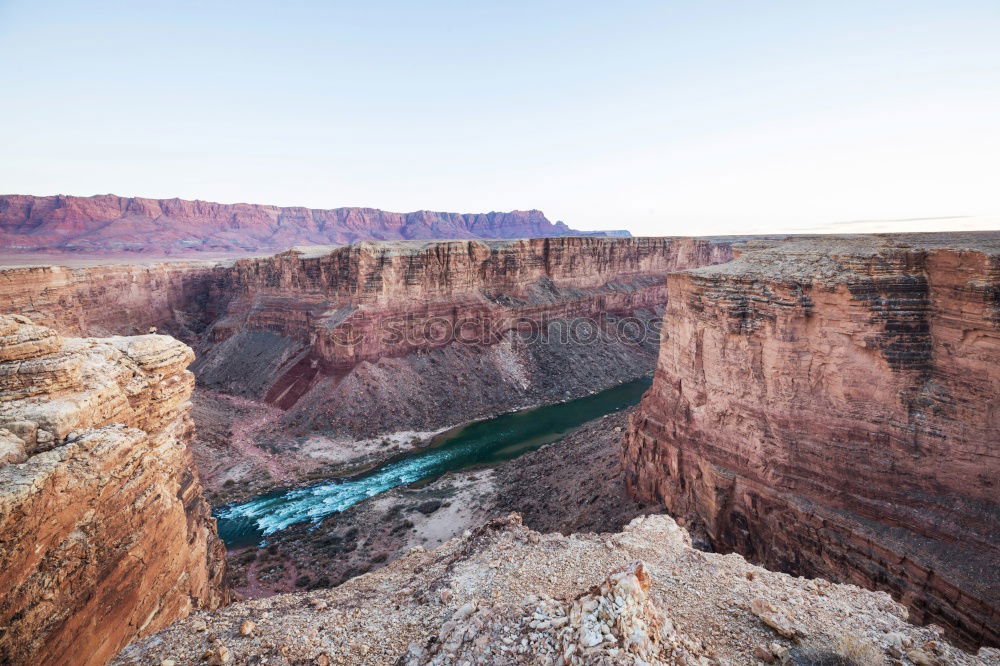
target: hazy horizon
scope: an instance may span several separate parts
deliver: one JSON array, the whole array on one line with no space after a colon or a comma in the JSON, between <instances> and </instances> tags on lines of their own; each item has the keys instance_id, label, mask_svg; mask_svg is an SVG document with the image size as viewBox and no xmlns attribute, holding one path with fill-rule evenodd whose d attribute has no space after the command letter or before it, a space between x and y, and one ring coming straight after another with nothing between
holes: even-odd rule
<instances>
[{"instance_id":1,"label":"hazy horizon","mask_svg":"<svg viewBox=\"0 0 1000 666\"><path fill-rule=\"evenodd\" d=\"M1000 211L1000 39L1000 5L994 2L778 2L760 5L721 3L508 3L501 5L384 2L366 3L91 3L6 1L0 1L0 63L7 75L8 102L0 110L0 189L19 194L89 196L96 193L324 208L356 206L403 212L422 210L476 212L538 209L578 230L627 229L637 236L997 228Z\"/></svg>"}]
</instances>

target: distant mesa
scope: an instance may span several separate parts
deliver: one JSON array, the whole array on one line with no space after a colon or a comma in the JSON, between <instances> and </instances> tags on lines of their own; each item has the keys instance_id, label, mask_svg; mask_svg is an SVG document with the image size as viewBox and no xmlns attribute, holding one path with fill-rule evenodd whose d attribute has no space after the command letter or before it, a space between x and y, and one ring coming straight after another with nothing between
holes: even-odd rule
<instances>
[{"instance_id":1,"label":"distant mesa","mask_svg":"<svg viewBox=\"0 0 1000 666\"><path fill-rule=\"evenodd\" d=\"M553 223L539 210L463 214L427 211L397 213L368 208L315 209L239 203L227 204L177 199L149 199L108 194L88 197L62 196L0 195L0 249L16 253L70 253L112 255L189 256L196 255L268 253L299 245L341 245L363 240L524 238L575 236L631 236L626 230L588 232L573 230L561 221Z\"/></svg>"}]
</instances>

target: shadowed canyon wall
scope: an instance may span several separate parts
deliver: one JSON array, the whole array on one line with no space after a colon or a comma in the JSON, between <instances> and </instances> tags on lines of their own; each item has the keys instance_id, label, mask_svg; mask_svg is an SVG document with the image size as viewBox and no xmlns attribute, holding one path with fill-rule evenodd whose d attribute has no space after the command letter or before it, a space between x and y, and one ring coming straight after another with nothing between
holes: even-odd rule
<instances>
[{"instance_id":1,"label":"shadowed canyon wall","mask_svg":"<svg viewBox=\"0 0 1000 666\"><path fill-rule=\"evenodd\" d=\"M797 238L781 244L757 242L744 245L732 263L671 274L663 340L653 386L630 423L623 451L628 487L640 499L659 502L703 528L716 549L738 552L767 566L810 576L825 576L899 594L916 622L936 622L966 644L1000 643L1000 505L1000 233Z\"/></svg>"},{"instance_id":2,"label":"shadowed canyon wall","mask_svg":"<svg viewBox=\"0 0 1000 666\"><path fill-rule=\"evenodd\" d=\"M672 270L728 260L729 244L693 239L645 238L615 239L559 238L530 240L361 243L313 257L293 252L267 258L237 260L215 287L211 301L228 303L218 319L207 330L195 371L206 386L267 401L289 410L285 425L366 434L393 429L439 427L528 402L558 399L568 392L594 390L643 374L652 368L658 343L658 326L667 295L664 276Z\"/></svg>"},{"instance_id":3,"label":"shadowed canyon wall","mask_svg":"<svg viewBox=\"0 0 1000 666\"><path fill-rule=\"evenodd\" d=\"M295 245L347 244L360 240L379 240L449 238L526 238L583 235L625 235L629 232L578 232L560 222L552 223L539 210L464 214L423 211L408 213L394 213L368 208L315 209L248 204L223 204L200 201L122 197L108 194L88 197L61 196L0 195L0 246L11 252L37 252L189 256L201 253L255 253L283 251Z\"/></svg>"},{"instance_id":4,"label":"shadowed canyon wall","mask_svg":"<svg viewBox=\"0 0 1000 666\"><path fill-rule=\"evenodd\" d=\"M96 339L65 339L21 316L0 316L0 590L0 664L103 664L134 638L156 631L196 608L215 608L227 601L224 552L186 446L193 429L189 413L194 377L185 367L194 359L191 349L169 337L158 335Z\"/></svg>"},{"instance_id":5,"label":"shadowed canyon wall","mask_svg":"<svg viewBox=\"0 0 1000 666\"><path fill-rule=\"evenodd\" d=\"M362 436L395 429L440 427L488 413L585 393L645 374L655 362L662 309L667 300L665 277L669 271L729 260L729 243L695 239L566 237L515 241L363 242L348 247L218 263L187 261L133 265L13 267L0 271L0 312L18 313L72 335L141 334L155 328L196 346L198 383L212 389L269 402L291 411L282 425L301 433L320 428Z\"/></svg>"}]
</instances>

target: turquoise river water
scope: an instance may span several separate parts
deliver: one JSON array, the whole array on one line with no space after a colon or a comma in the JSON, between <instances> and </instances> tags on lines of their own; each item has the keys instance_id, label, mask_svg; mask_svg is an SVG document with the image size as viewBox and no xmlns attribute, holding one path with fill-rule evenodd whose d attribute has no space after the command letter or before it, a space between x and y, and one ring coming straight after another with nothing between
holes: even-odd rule
<instances>
[{"instance_id":1,"label":"turquoise river water","mask_svg":"<svg viewBox=\"0 0 1000 666\"><path fill-rule=\"evenodd\" d=\"M498 464L557 440L587 421L621 410L637 403L652 382L647 376L579 399L509 413L451 429L435 436L429 446L403 455L371 470L353 477L330 479L307 486L267 493L246 502L222 507L215 511L220 536L229 547L239 547L259 542L269 534L298 523L311 522L316 523L361 501L396 487L435 478L447 472Z\"/></svg>"}]
</instances>

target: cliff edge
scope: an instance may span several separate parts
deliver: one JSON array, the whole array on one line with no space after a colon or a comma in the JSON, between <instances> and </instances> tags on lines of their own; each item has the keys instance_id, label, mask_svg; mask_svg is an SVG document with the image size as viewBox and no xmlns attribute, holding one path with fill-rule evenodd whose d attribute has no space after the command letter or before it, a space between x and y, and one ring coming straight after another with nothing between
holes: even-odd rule
<instances>
[{"instance_id":1,"label":"cliff edge","mask_svg":"<svg viewBox=\"0 0 1000 666\"><path fill-rule=\"evenodd\" d=\"M157 335L95 339L63 339L51 329L33 324L26 317L0 315L0 590L0 663L103 665L132 639L158 630L196 608L216 608L230 599L224 581L225 556L186 445L193 428L188 412L195 377L185 368L194 358L190 348L169 337Z\"/></svg>"},{"instance_id":2,"label":"cliff edge","mask_svg":"<svg viewBox=\"0 0 1000 666\"><path fill-rule=\"evenodd\" d=\"M690 519L718 550L738 552L765 566L802 575L828 577L894 593L909 607L914 621L939 623L965 645L1000 644L1000 507L996 482L1000 477L1000 232L795 238L779 243L755 241L736 247L737 259L727 264L680 272L668 277L669 302L654 383L631 422L623 451L628 487L639 499L662 502L672 514Z\"/></svg>"},{"instance_id":3,"label":"cliff edge","mask_svg":"<svg viewBox=\"0 0 1000 666\"><path fill-rule=\"evenodd\" d=\"M886 594L771 572L747 563L741 556L703 553L692 548L687 533L666 515L638 517L620 532L600 534L541 534L525 528L516 513L469 531L432 551L418 547L384 568L352 579L337 588L236 603L218 612L200 612L126 648L113 663L122 666L142 666L166 662L222 664L365 664L371 666L446 664L628 665L825 664L952 666L999 663L996 652L985 648L975 657L941 641L939 628L914 626L906 621L906 610Z\"/></svg>"}]
</instances>

